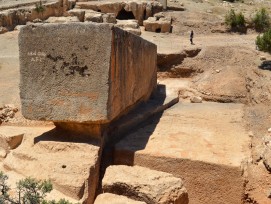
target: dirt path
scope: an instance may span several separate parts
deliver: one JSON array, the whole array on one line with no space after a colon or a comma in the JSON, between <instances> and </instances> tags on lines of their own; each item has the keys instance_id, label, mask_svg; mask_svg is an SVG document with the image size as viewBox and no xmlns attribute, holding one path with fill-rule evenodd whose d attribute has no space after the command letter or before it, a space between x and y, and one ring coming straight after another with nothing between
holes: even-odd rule
<instances>
[{"instance_id":1,"label":"dirt path","mask_svg":"<svg viewBox=\"0 0 271 204\"><path fill-rule=\"evenodd\" d=\"M218 46L222 47L227 46L227 47L238 46L242 46L246 47L250 49L256 49L255 45L255 41L257 34L240 35L238 34L213 34L205 35L194 33L194 45L190 45L189 37L190 31L187 31L187 34L185 35L168 34L158 33L147 32L143 31L141 37L147 40L156 44L158 49L158 53L165 53L165 54L182 52L183 50L188 49L205 48L203 47Z\"/></svg>"}]
</instances>

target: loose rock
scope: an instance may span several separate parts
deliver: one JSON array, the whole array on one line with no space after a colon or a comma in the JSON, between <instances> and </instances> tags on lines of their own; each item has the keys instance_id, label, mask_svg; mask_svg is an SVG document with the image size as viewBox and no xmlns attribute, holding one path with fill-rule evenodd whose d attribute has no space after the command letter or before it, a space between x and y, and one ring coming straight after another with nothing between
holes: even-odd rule
<instances>
[{"instance_id":1,"label":"loose rock","mask_svg":"<svg viewBox=\"0 0 271 204\"><path fill-rule=\"evenodd\" d=\"M124 195L139 201L143 201L149 204L164 204L169 203L188 204L188 195L186 190L181 179L177 178L170 174L145 168L144 167L134 166L133 167L121 165L117 165L115 166L109 166L106 170L106 172L102 182L103 191L120 195Z\"/></svg>"},{"instance_id":2,"label":"loose rock","mask_svg":"<svg viewBox=\"0 0 271 204\"><path fill-rule=\"evenodd\" d=\"M271 148L266 148L266 149L263 155L263 162L266 168L270 173L271 171Z\"/></svg>"},{"instance_id":3,"label":"loose rock","mask_svg":"<svg viewBox=\"0 0 271 204\"><path fill-rule=\"evenodd\" d=\"M0 34L2 34L8 32L8 29L4 27L0 27Z\"/></svg>"},{"instance_id":4,"label":"loose rock","mask_svg":"<svg viewBox=\"0 0 271 204\"><path fill-rule=\"evenodd\" d=\"M199 96L192 96L190 99L191 103L202 103L202 98Z\"/></svg>"},{"instance_id":5,"label":"loose rock","mask_svg":"<svg viewBox=\"0 0 271 204\"><path fill-rule=\"evenodd\" d=\"M15 113L18 112L18 108L17 108L12 104L7 104L1 107L0 108L0 125L3 122L7 122L13 118L15 117Z\"/></svg>"}]
</instances>

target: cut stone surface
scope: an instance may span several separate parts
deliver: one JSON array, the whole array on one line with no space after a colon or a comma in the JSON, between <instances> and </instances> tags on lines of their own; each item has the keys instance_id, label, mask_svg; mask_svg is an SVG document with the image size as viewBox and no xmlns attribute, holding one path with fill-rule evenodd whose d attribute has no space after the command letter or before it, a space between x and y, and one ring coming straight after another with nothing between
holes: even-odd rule
<instances>
[{"instance_id":1,"label":"cut stone surface","mask_svg":"<svg viewBox=\"0 0 271 204\"><path fill-rule=\"evenodd\" d=\"M12 126L0 126L0 147L7 151L17 148L21 143L23 139L24 134L25 134L23 130Z\"/></svg>"},{"instance_id":2,"label":"cut stone surface","mask_svg":"<svg viewBox=\"0 0 271 204\"><path fill-rule=\"evenodd\" d=\"M141 31L137 20L117 20L116 28L117 27L119 27L123 29L136 35L141 35Z\"/></svg>"},{"instance_id":3,"label":"cut stone surface","mask_svg":"<svg viewBox=\"0 0 271 204\"><path fill-rule=\"evenodd\" d=\"M171 32L171 19L165 18L160 18L158 21L156 17L149 17L148 19L143 21L143 25L144 25L146 31L155 32L160 32L162 33Z\"/></svg>"},{"instance_id":4,"label":"cut stone surface","mask_svg":"<svg viewBox=\"0 0 271 204\"><path fill-rule=\"evenodd\" d=\"M103 21L103 14L99 12L93 11L90 10L89 12L87 9L84 17L84 21L89 21L93 22L102 23Z\"/></svg>"},{"instance_id":5,"label":"cut stone surface","mask_svg":"<svg viewBox=\"0 0 271 204\"><path fill-rule=\"evenodd\" d=\"M63 15L68 16L77 16L80 21L83 22L84 20L85 14L85 10L77 9L73 9L68 11Z\"/></svg>"},{"instance_id":6,"label":"cut stone surface","mask_svg":"<svg viewBox=\"0 0 271 204\"><path fill-rule=\"evenodd\" d=\"M45 120L57 122L70 122L107 123L125 113L137 103L141 101L146 101L156 87L156 45L140 38L110 24L82 23L71 23L69 24L46 24L35 26L26 26L20 31L19 38L21 83L20 84L20 93L22 104L22 112L25 117L29 119L40 120Z\"/></svg>"},{"instance_id":7,"label":"cut stone surface","mask_svg":"<svg viewBox=\"0 0 271 204\"><path fill-rule=\"evenodd\" d=\"M108 14L104 14L103 17L103 22L106 23L114 23L115 25L116 21L116 17L114 13L106 13Z\"/></svg>"},{"instance_id":8,"label":"cut stone surface","mask_svg":"<svg viewBox=\"0 0 271 204\"><path fill-rule=\"evenodd\" d=\"M183 204L188 204L188 199L187 192L185 188L181 179L175 177L170 174L153 170L147 168L136 166L132 166L117 165L115 166L109 166L106 170L105 176L102 181L102 187L104 192L107 192L120 195L124 195L135 200L143 201L149 204L164 204L168 203Z\"/></svg>"},{"instance_id":9,"label":"cut stone surface","mask_svg":"<svg viewBox=\"0 0 271 204\"><path fill-rule=\"evenodd\" d=\"M139 25L143 25L143 21L144 19L149 17L156 13L161 12L163 8L161 3L160 3L156 1L147 1L141 0L137 1L127 0L129 1L118 0L113 1L115 2L101 1L76 2L76 8L85 9L90 9L96 11L98 11L104 13L114 13L118 20L119 19L131 19L126 16L127 13L132 16L132 19L134 19L138 20Z\"/></svg>"},{"instance_id":10,"label":"cut stone surface","mask_svg":"<svg viewBox=\"0 0 271 204\"><path fill-rule=\"evenodd\" d=\"M133 110L116 121L111 123L109 127L108 127L110 134L109 133L110 138L106 138L109 140L108 143L114 144L114 141L116 141L123 137L127 132L129 132L136 127L140 126L140 124L144 123L150 118L155 115L160 114L165 110L179 102L178 88L177 90L172 84L179 86L181 84L175 81L171 84L167 82L159 80L159 84L153 97L145 103L142 103Z\"/></svg>"},{"instance_id":11,"label":"cut stone surface","mask_svg":"<svg viewBox=\"0 0 271 204\"><path fill-rule=\"evenodd\" d=\"M49 23L66 23L75 22L79 22L79 20L77 16L69 16L67 17L50 17L44 22Z\"/></svg>"},{"instance_id":12,"label":"cut stone surface","mask_svg":"<svg viewBox=\"0 0 271 204\"><path fill-rule=\"evenodd\" d=\"M32 6L15 8L2 11L0 11L0 26L6 27L10 30L11 30L17 26L15 25L23 25L27 23L25 22L32 21L35 19L40 19L44 20L50 17L51 16L62 16L64 9L64 7L66 7L65 3L68 3L68 1L53 1L46 3L43 4L43 5L45 9L42 15L35 10L36 8L34 2Z\"/></svg>"},{"instance_id":13,"label":"cut stone surface","mask_svg":"<svg viewBox=\"0 0 271 204\"><path fill-rule=\"evenodd\" d=\"M117 20L117 25L115 25L121 28L129 28L138 29L139 27L138 21L136 20Z\"/></svg>"},{"instance_id":14,"label":"cut stone surface","mask_svg":"<svg viewBox=\"0 0 271 204\"><path fill-rule=\"evenodd\" d=\"M115 146L114 159L114 164L137 165L161 171L170 173L177 177L182 178L189 194L189 203L194 204L214 204L221 203L225 204L240 203L243 197L244 183L242 166L245 159L249 156L249 152L248 148L250 141L249 137L245 128L245 123L242 118L244 114L244 105L240 104L222 104L205 102L207 103L179 103L164 111L162 115L154 119L152 123L128 135Z\"/></svg>"},{"instance_id":15,"label":"cut stone surface","mask_svg":"<svg viewBox=\"0 0 271 204\"><path fill-rule=\"evenodd\" d=\"M131 199L124 196L108 193L105 193L98 195L96 199L95 200L94 204L147 204L144 202L140 201L136 201Z\"/></svg>"},{"instance_id":16,"label":"cut stone surface","mask_svg":"<svg viewBox=\"0 0 271 204\"><path fill-rule=\"evenodd\" d=\"M99 143L92 141L79 140L76 136L47 127L48 128L25 128L27 132L24 140L21 145L10 153L8 155L3 161L3 167L8 171L13 171L27 177L32 177L38 179L50 179L52 182L55 189L72 198L82 202L93 203L98 182L99 176L100 147Z\"/></svg>"}]
</instances>

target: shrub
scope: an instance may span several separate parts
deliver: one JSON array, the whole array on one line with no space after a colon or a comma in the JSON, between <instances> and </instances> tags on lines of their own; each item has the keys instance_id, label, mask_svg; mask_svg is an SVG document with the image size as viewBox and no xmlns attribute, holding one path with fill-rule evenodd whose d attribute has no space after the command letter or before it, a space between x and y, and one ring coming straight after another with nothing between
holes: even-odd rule
<instances>
[{"instance_id":1,"label":"shrub","mask_svg":"<svg viewBox=\"0 0 271 204\"><path fill-rule=\"evenodd\" d=\"M8 176L4 174L4 173L0 171L0 204L6 204L10 203L13 204L23 204L21 203L28 204L71 204L70 202L64 199L60 199L59 201L49 201L45 200L46 195L50 192L52 191L53 187L50 181L46 180L42 181L31 178L26 178L18 182L16 190L17 190L17 197L11 197L9 194L10 189L8 185L7 184Z\"/></svg>"},{"instance_id":2,"label":"shrub","mask_svg":"<svg viewBox=\"0 0 271 204\"><path fill-rule=\"evenodd\" d=\"M40 2L35 4L35 11L38 13L43 13L45 10L45 8L42 3L41 0L40 1Z\"/></svg>"},{"instance_id":3,"label":"shrub","mask_svg":"<svg viewBox=\"0 0 271 204\"><path fill-rule=\"evenodd\" d=\"M257 36L256 40L256 44L259 50L261 51L270 52L271 54L271 28L265 32L261 35Z\"/></svg>"},{"instance_id":4,"label":"shrub","mask_svg":"<svg viewBox=\"0 0 271 204\"><path fill-rule=\"evenodd\" d=\"M256 31L260 32L265 31L270 28L270 17L266 9L264 8L263 8L258 11L257 12L254 17L253 19L253 23L255 27Z\"/></svg>"},{"instance_id":5,"label":"shrub","mask_svg":"<svg viewBox=\"0 0 271 204\"><path fill-rule=\"evenodd\" d=\"M245 20L244 16L241 12L237 14L235 12L232 8L227 15L226 13L225 20L225 24L230 27L230 29L231 31L244 32L246 31Z\"/></svg>"}]
</instances>

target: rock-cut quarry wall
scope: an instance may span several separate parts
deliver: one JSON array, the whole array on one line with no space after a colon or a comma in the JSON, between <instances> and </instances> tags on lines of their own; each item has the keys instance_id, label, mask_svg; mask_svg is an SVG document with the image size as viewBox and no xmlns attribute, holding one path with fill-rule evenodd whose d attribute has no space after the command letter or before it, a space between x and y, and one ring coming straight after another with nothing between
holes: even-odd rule
<instances>
[{"instance_id":1,"label":"rock-cut quarry wall","mask_svg":"<svg viewBox=\"0 0 271 204\"><path fill-rule=\"evenodd\" d=\"M20 95L22 103L22 113L26 118L34 120L43 120L69 124L70 123L86 123L99 124L108 123L114 119L124 114L136 104L141 101L146 101L156 87L156 54L157 46L139 37L114 26L110 24L82 23L71 23L69 24L50 24L30 25L22 28L19 35L20 79Z\"/></svg>"}]
</instances>

